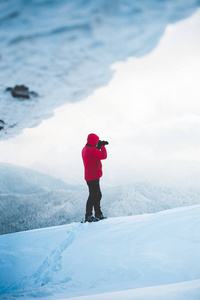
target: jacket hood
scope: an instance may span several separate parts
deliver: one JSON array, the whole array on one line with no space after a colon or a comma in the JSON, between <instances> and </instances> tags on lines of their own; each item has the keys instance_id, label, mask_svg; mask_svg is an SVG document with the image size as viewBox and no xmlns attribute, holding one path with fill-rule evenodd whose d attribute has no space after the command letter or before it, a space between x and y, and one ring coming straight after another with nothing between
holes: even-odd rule
<instances>
[{"instance_id":1,"label":"jacket hood","mask_svg":"<svg viewBox=\"0 0 200 300\"><path fill-rule=\"evenodd\" d=\"M90 145L94 146L98 143L99 139L99 138L96 134L92 133L88 135L87 139L87 143Z\"/></svg>"}]
</instances>

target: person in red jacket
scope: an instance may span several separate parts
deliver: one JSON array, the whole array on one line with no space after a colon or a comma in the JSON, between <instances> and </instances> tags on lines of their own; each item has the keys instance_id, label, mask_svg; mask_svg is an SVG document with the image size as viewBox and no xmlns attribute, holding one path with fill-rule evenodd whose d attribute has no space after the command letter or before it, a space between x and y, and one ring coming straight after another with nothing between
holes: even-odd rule
<instances>
[{"instance_id":1,"label":"person in red jacket","mask_svg":"<svg viewBox=\"0 0 200 300\"><path fill-rule=\"evenodd\" d=\"M85 179L87 183L89 190L89 196L87 201L86 208L85 221L88 222L98 221L104 218L100 205L100 201L102 197L102 194L100 188L100 179L102 176L102 165L101 160L106 159L107 157L107 152L105 146L109 142L100 141L98 136L94 133L90 133L87 138L87 143L82 150L82 156L84 167ZM95 212L95 216L93 216L93 207Z\"/></svg>"}]
</instances>

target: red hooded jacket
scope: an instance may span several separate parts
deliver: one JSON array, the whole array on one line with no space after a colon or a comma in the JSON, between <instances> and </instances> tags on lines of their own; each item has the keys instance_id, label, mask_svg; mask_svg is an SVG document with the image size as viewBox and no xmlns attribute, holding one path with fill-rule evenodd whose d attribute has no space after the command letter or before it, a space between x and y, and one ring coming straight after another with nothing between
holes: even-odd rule
<instances>
[{"instance_id":1,"label":"red hooded jacket","mask_svg":"<svg viewBox=\"0 0 200 300\"><path fill-rule=\"evenodd\" d=\"M94 180L100 178L102 175L102 165L100 160L108 158L107 157L107 152L105 147L101 145L101 149L99 151L96 147L97 142L98 143L99 138L95 133L94 135L93 133L88 135L87 143L85 147L83 148L82 152L82 156L85 172L85 180L88 181Z\"/></svg>"}]
</instances>

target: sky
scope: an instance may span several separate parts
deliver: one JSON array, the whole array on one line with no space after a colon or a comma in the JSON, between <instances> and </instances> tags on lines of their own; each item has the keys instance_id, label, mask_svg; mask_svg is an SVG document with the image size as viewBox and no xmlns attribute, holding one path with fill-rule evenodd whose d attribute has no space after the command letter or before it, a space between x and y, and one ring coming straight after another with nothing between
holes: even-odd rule
<instances>
[{"instance_id":1,"label":"sky","mask_svg":"<svg viewBox=\"0 0 200 300\"><path fill-rule=\"evenodd\" d=\"M156 49L147 55L140 58L131 57L122 62L117 62L111 66L114 74L108 85L97 89L85 100L75 103L69 103L56 109L53 117L42 122L38 127L25 129L18 137L1 142L1 151L0 161L30 168L62 179L71 184L84 184L83 167L81 156L81 151L86 142L87 134L94 132L102 139L109 141L107 160L103 161L103 176L102 181L104 185L114 185L129 184L139 181L145 181L168 186L183 186L198 187L200 183L200 92L199 84L200 72L200 10L198 10L189 18L168 26Z\"/></svg>"}]
</instances>

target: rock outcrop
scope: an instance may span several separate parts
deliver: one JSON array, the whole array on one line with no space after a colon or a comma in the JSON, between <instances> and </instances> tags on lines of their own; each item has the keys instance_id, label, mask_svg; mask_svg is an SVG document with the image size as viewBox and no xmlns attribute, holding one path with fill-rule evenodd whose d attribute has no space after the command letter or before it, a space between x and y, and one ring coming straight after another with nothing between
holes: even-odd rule
<instances>
[{"instance_id":1,"label":"rock outcrop","mask_svg":"<svg viewBox=\"0 0 200 300\"><path fill-rule=\"evenodd\" d=\"M8 91L10 91L13 97L16 98L30 99L31 96L37 97L38 95L37 93L33 91L29 91L29 88L23 85L17 85L13 88L9 87L5 90Z\"/></svg>"}]
</instances>

